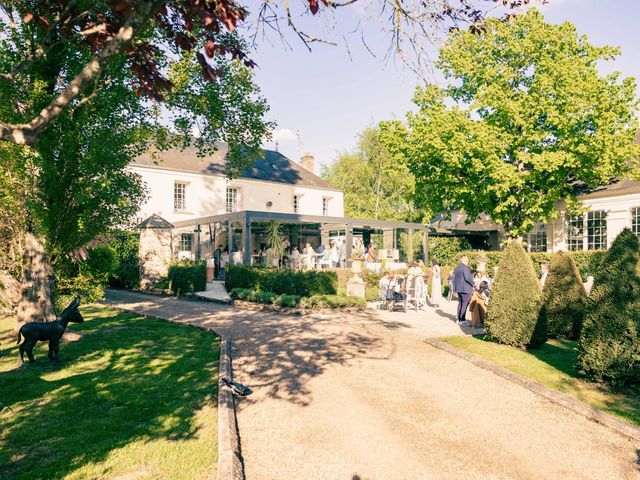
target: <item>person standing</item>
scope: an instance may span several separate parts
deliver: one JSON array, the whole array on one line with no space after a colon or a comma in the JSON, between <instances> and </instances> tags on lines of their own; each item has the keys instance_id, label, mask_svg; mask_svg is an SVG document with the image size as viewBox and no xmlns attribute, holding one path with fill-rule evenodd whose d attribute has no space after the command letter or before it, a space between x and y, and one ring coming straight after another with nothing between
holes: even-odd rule
<instances>
[{"instance_id":1,"label":"person standing","mask_svg":"<svg viewBox=\"0 0 640 480\"><path fill-rule=\"evenodd\" d=\"M339 248L336 242L337 241L335 241L331 243L331 251L330 256L331 260L331 264L333 268L338 268L339 266L340 255L339 254Z\"/></svg>"},{"instance_id":2,"label":"person standing","mask_svg":"<svg viewBox=\"0 0 640 480\"><path fill-rule=\"evenodd\" d=\"M221 267L222 251L221 245L219 245L215 251L213 256L214 264L214 277L216 280L219 279L221 271Z\"/></svg>"},{"instance_id":3,"label":"person standing","mask_svg":"<svg viewBox=\"0 0 640 480\"><path fill-rule=\"evenodd\" d=\"M455 267L453 283L454 289L458 295L459 301L457 316L457 323L459 324L466 321L466 312L474 290L474 279L468 264L469 263L468 256L465 255L460 258L460 263Z\"/></svg>"},{"instance_id":4,"label":"person standing","mask_svg":"<svg viewBox=\"0 0 640 480\"><path fill-rule=\"evenodd\" d=\"M539 265L541 269L541 273L540 284L541 288L544 288L549 271L549 267L547 263Z\"/></svg>"},{"instance_id":5,"label":"person standing","mask_svg":"<svg viewBox=\"0 0 640 480\"><path fill-rule=\"evenodd\" d=\"M339 259L339 267L341 268L345 268L346 266L346 241L344 240L340 242L339 251L339 255L338 253Z\"/></svg>"},{"instance_id":6,"label":"person standing","mask_svg":"<svg viewBox=\"0 0 640 480\"><path fill-rule=\"evenodd\" d=\"M438 262L434 259L431 260L432 270L431 300L432 305L435 307L439 307L442 297L442 287L441 270Z\"/></svg>"}]
</instances>

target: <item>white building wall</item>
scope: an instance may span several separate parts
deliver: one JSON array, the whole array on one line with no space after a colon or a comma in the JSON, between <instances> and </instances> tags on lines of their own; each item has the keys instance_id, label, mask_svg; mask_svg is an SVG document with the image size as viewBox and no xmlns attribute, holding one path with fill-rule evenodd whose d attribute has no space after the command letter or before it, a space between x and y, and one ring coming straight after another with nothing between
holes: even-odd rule
<instances>
[{"instance_id":1,"label":"white building wall","mask_svg":"<svg viewBox=\"0 0 640 480\"><path fill-rule=\"evenodd\" d=\"M206 216L226 213L226 187L238 188L237 211L248 210L281 213L293 213L293 195L300 195L299 213L305 215L322 215L323 196L328 199L328 216L344 216L343 194L339 191L297 186L282 183L245 179L228 180L221 176L210 175L180 171L163 168L144 167L131 165L128 169L140 175L148 190L148 198L141 208L139 215L140 221L155 213L170 222L174 222ZM186 183L186 210L177 212L174 207L174 185L176 181Z\"/></svg>"},{"instance_id":2,"label":"white building wall","mask_svg":"<svg viewBox=\"0 0 640 480\"><path fill-rule=\"evenodd\" d=\"M629 195L624 195L600 198L594 198L584 197L580 199L583 204L586 207L585 216L587 211L605 211L607 215L607 247L609 247L618 234L625 228L631 228L631 209L635 207L640 207L640 194L631 194ZM565 231L565 205L562 203L557 207L560 212L560 217L549 222L547 226L548 250L553 252L566 250ZM584 234L587 235L586 228Z\"/></svg>"}]
</instances>

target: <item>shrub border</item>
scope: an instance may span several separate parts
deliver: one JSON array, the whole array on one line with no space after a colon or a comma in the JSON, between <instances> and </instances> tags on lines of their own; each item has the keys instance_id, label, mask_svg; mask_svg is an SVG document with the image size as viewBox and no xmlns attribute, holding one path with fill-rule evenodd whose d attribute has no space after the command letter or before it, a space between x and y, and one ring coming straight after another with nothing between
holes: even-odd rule
<instances>
[{"instance_id":1,"label":"shrub border","mask_svg":"<svg viewBox=\"0 0 640 480\"><path fill-rule=\"evenodd\" d=\"M254 310L274 312L283 314L296 315L320 313L345 313L362 312L367 310L368 306L362 307L327 308L313 308L311 309L299 307L284 307L272 304L265 304L244 300L233 300L233 306L250 310Z\"/></svg>"},{"instance_id":2,"label":"shrub border","mask_svg":"<svg viewBox=\"0 0 640 480\"><path fill-rule=\"evenodd\" d=\"M495 364L476 355L472 354L452 345L434 339L426 338L425 342L434 347L456 356L509 381L524 387L536 394L545 398L555 404L571 410L587 419L603 425L632 440L640 441L640 428L633 425L626 421L593 407L553 389L547 387Z\"/></svg>"}]
</instances>

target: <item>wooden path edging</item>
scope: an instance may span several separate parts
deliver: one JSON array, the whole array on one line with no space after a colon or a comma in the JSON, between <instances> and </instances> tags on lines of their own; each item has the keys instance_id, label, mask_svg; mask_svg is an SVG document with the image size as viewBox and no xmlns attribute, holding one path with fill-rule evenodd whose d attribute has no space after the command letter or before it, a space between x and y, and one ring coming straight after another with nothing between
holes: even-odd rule
<instances>
[{"instance_id":1,"label":"wooden path edging","mask_svg":"<svg viewBox=\"0 0 640 480\"><path fill-rule=\"evenodd\" d=\"M475 355L449 344L434 339L426 338L425 342L434 347L456 356L507 380L522 386L556 404L569 409L583 416L588 419L604 425L633 440L640 441L640 428L614 416L548 387L542 385Z\"/></svg>"},{"instance_id":2,"label":"wooden path edging","mask_svg":"<svg viewBox=\"0 0 640 480\"><path fill-rule=\"evenodd\" d=\"M218 455L217 480L244 480L244 470L240 447L235 408L235 403L232 390L222 382L222 377L232 380L231 355L231 340L225 337L221 337L218 390Z\"/></svg>"}]
</instances>

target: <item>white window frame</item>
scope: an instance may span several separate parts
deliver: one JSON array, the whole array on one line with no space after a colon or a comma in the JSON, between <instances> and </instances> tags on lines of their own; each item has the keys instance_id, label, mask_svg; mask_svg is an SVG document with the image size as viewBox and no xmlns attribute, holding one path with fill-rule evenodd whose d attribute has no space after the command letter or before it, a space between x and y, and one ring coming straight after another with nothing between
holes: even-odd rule
<instances>
[{"instance_id":1,"label":"white window frame","mask_svg":"<svg viewBox=\"0 0 640 480\"><path fill-rule=\"evenodd\" d=\"M607 238L607 212L604 210L590 210L585 214L586 220L586 243L587 241L586 250L602 250L607 249L608 245ZM596 226L592 225L592 222L597 222L599 221L603 221L603 225Z\"/></svg>"},{"instance_id":2,"label":"white window frame","mask_svg":"<svg viewBox=\"0 0 640 480\"><path fill-rule=\"evenodd\" d=\"M569 251L581 251L585 249L585 226L584 215L573 216L565 213L565 239L566 249ZM573 229L576 233L572 235L572 231Z\"/></svg>"},{"instance_id":3,"label":"white window frame","mask_svg":"<svg viewBox=\"0 0 640 480\"><path fill-rule=\"evenodd\" d=\"M640 236L640 206L636 207L630 207L630 225L631 229L636 235Z\"/></svg>"},{"instance_id":4,"label":"white window frame","mask_svg":"<svg viewBox=\"0 0 640 480\"><path fill-rule=\"evenodd\" d=\"M225 209L226 213L232 213L238 211L238 203L239 189L236 187L231 187L227 186L226 188L225 205ZM231 193L231 198L229 197Z\"/></svg>"},{"instance_id":5,"label":"white window frame","mask_svg":"<svg viewBox=\"0 0 640 480\"><path fill-rule=\"evenodd\" d=\"M331 198L332 197L322 197L322 215L325 216L329 216L329 205Z\"/></svg>"},{"instance_id":6,"label":"white window frame","mask_svg":"<svg viewBox=\"0 0 640 480\"><path fill-rule=\"evenodd\" d=\"M598 210L590 210L581 215L575 216L571 216L565 213L565 239L566 249L570 251L603 250L608 248L608 244L607 229L608 215L606 210L600 209ZM596 227L591 223L598 220L604 220L604 226ZM575 229L576 233L572 236L570 231L571 227ZM596 233L597 227L601 230Z\"/></svg>"},{"instance_id":7,"label":"white window frame","mask_svg":"<svg viewBox=\"0 0 640 480\"><path fill-rule=\"evenodd\" d=\"M174 183L174 212L183 212L187 210L187 190L189 182L175 180ZM179 190L183 190L180 193Z\"/></svg>"},{"instance_id":8,"label":"white window frame","mask_svg":"<svg viewBox=\"0 0 640 480\"><path fill-rule=\"evenodd\" d=\"M193 250L194 239L194 235L190 233L181 233L180 237L180 241L178 246L179 250L179 252L192 252ZM186 249L185 246L187 244L189 245L189 249Z\"/></svg>"},{"instance_id":9,"label":"white window frame","mask_svg":"<svg viewBox=\"0 0 640 480\"><path fill-rule=\"evenodd\" d=\"M300 213L300 201L302 196L299 194L294 194L292 198L292 203L293 213L297 214Z\"/></svg>"},{"instance_id":10,"label":"white window frame","mask_svg":"<svg viewBox=\"0 0 640 480\"><path fill-rule=\"evenodd\" d=\"M527 236L527 241L530 252L548 252L548 244L547 225L541 222L538 222ZM543 241L539 240L543 239Z\"/></svg>"}]
</instances>

